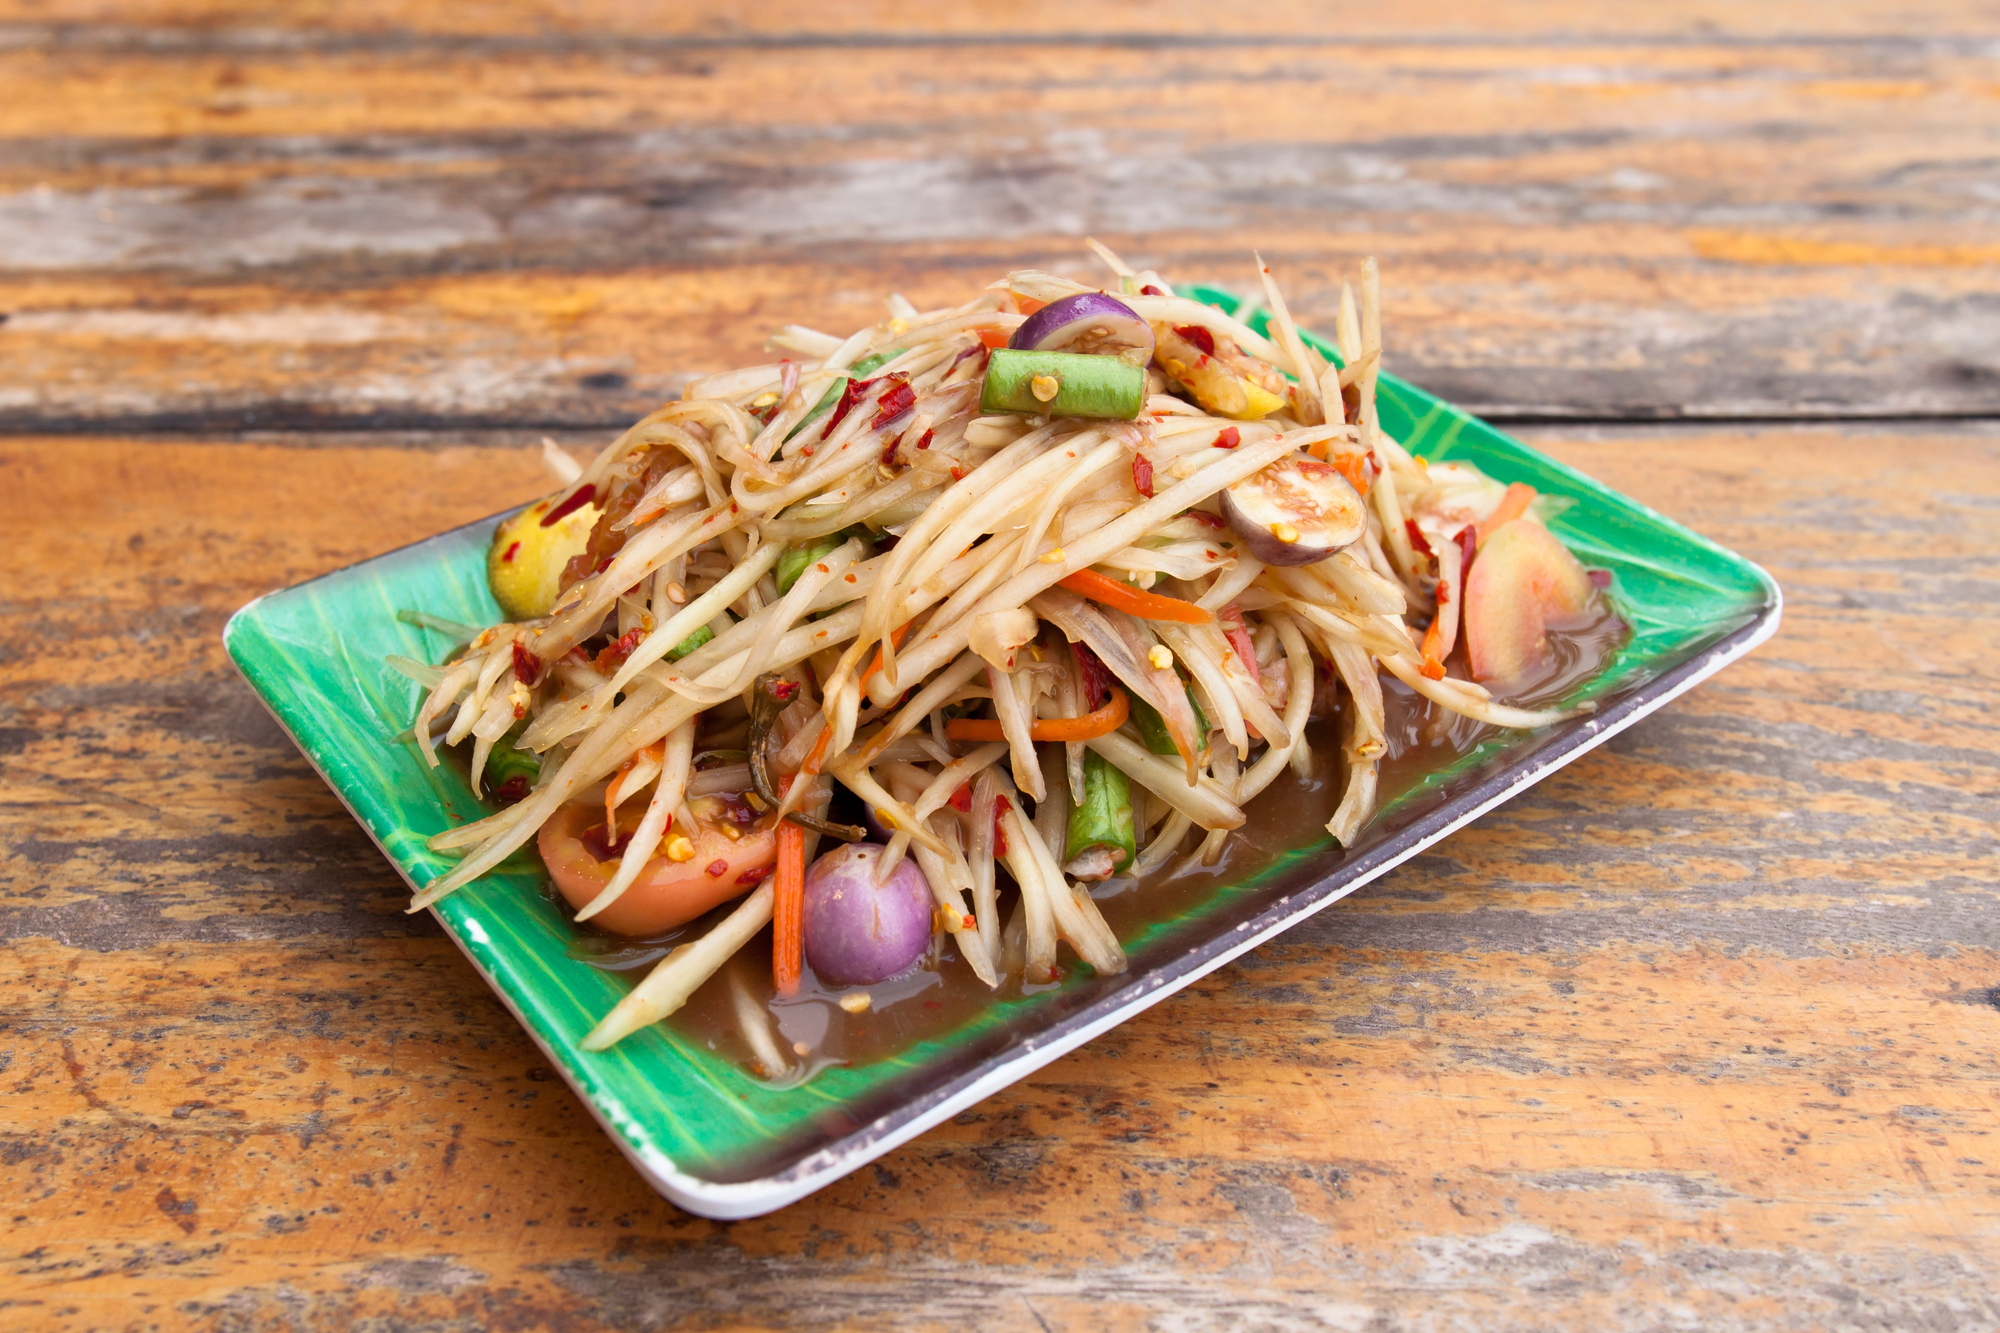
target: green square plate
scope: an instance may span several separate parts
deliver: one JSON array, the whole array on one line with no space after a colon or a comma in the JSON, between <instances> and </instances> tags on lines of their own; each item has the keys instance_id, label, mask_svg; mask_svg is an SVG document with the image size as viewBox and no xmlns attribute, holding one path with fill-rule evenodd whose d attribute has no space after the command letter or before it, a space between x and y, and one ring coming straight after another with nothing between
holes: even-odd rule
<instances>
[{"instance_id":1,"label":"green square plate","mask_svg":"<svg viewBox=\"0 0 2000 1333\"><path fill-rule=\"evenodd\" d=\"M601 1055L580 1052L577 1042L623 994L624 982L565 956L571 928L538 890L537 872L493 873L436 906L438 919L639 1171L675 1204L712 1218L757 1216L806 1195L1029 1073L1383 873L1741 656L1776 630L1781 592L1763 570L1410 385L1382 377L1384 427L1418 454L1471 461L1493 476L1573 501L1550 525L1587 563L1609 568L1633 636L1608 670L1576 691L1600 704L1590 717L1489 742L1385 808L1362 847L1342 852L1323 836L1243 881L1216 887L1201 904L1126 941L1130 971L1106 978L1079 966L1058 989L999 1003L960 1027L871 1066L831 1068L792 1090L770 1090L700 1044L658 1026ZM447 868L425 839L480 811L452 768L427 769L413 744L391 741L413 714L417 688L382 665L392 652L436 661L444 642L395 618L406 607L481 625L500 618L484 579L484 556L495 520L485 520L253 601L225 629L226 648L249 683L414 890ZM1235 298L1208 288L1195 295L1231 311Z\"/></svg>"}]
</instances>

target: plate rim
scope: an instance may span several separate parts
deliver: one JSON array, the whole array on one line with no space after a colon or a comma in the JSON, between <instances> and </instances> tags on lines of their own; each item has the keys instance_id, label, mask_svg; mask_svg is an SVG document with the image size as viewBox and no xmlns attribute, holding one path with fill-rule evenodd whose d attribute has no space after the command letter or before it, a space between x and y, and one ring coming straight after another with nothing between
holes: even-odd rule
<instances>
[{"instance_id":1,"label":"plate rim","mask_svg":"<svg viewBox=\"0 0 2000 1333\"><path fill-rule=\"evenodd\" d=\"M684 1170L656 1146L635 1139L601 1101L618 1101L616 1095L586 1086L576 1053L557 1050L528 1018L454 923L433 906L432 917L638 1173L657 1191L687 1212L717 1220L742 1220L770 1213L827 1186L985 1098L1025 1077L1368 884L1690 690L1772 637L1782 620L1783 590L1762 566L1730 551L1753 574L1767 595L1746 623L1590 716L1578 719L1544 748L1498 771L1265 908L1262 912L1153 966L1140 987L1101 997L946 1082L881 1114L776 1171L744 1181L714 1181ZM245 668L234 647L239 623L264 601L495 521L494 514L257 597L233 612L222 631L224 650L252 693L414 894L419 888Z\"/></svg>"}]
</instances>

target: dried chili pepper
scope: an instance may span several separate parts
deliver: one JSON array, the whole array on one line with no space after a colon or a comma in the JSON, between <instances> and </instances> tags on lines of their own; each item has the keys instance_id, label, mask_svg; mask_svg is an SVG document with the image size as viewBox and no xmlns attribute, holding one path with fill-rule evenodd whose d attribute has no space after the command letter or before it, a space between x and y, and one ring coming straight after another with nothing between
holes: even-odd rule
<instances>
[{"instance_id":1,"label":"dried chili pepper","mask_svg":"<svg viewBox=\"0 0 2000 1333\"><path fill-rule=\"evenodd\" d=\"M551 527L570 514L592 502L595 492L594 485L585 485L580 487L562 502L541 518L539 526L546 528Z\"/></svg>"},{"instance_id":2,"label":"dried chili pepper","mask_svg":"<svg viewBox=\"0 0 2000 1333\"><path fill-rule=\"evenodd\" d=\"M1175 326L1174 332L1207 355L1215 355L1216 345L1212 332L1203 325Z\"/></svg>"}]
</instances>

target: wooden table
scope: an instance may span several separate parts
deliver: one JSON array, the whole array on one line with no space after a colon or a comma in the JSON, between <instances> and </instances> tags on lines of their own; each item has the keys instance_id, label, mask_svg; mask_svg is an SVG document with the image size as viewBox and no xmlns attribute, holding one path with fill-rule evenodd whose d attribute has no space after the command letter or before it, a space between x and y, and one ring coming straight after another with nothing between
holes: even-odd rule
<instances>
[{"instance_id":1,"label":"wooden table","mask_svg":"<svg viewBox=\"0 0 2000 1333\"><path fill-rule=\"evenodd\" d=\"M766 1327L1973 1330L2000 1327L2000 620L1999 16L1959 0L1901 4L1265 4L769 5L362 1L271 12L228 0L0 0L0 507L14 551L0 632L0 1169L8 1231L0 1325L42 1328ZM225 664L220 625L247 598L497 509L538 489L533 441L595 442L697 373L741 361L785 318L841 329L874 318L883 291L944 301L1011 265L1083 269L1083 229L1184 276L1244 283L1259 245L1309 322L1328 324L1337 273L1370 252L1384 263L1391 366L1767 565L1787 589L1785 627L1760 653L1332 911L812 1199L760 1221L716 1225L678 1213L641 1184L430 920L403 916L399 882Z\"/></svg>"}]
</instances>

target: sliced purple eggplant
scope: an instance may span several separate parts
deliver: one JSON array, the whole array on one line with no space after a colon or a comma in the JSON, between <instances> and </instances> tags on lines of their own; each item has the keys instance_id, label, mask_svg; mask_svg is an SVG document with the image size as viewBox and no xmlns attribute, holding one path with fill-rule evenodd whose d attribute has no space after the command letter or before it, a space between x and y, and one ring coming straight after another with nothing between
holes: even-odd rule
<instances>
[{"instance_id":1,"label":"sliced purple eggplant","mask_svg":"<svg viewBox=\"0 0 2000 1333\"><path fill-rule=\"evenodd\" d=\"M1008 344L1011 349L1067 352L1077 354L1113 356L1131 365L1144 367L1153 357L1156 339L1152 328L1132 310L1117 299L1099 292L1084 292L1054 301L1032 314L1015 331Z\"/></svg>"},{"instance_id":2,"label":"sliced purple eggplant","mask_svg":"<svg viewBox=\"0 0 2000 1333\"><path fill-rule=\"evenodd\" d=\"M1222 492L1222 514L1250 555L1269 564L1293 566L1324 560L1358 539L1366 528L1366 508L1359 493L1334 465L1298 455L1276 462Z\"/></svg>"}]
</instances>

